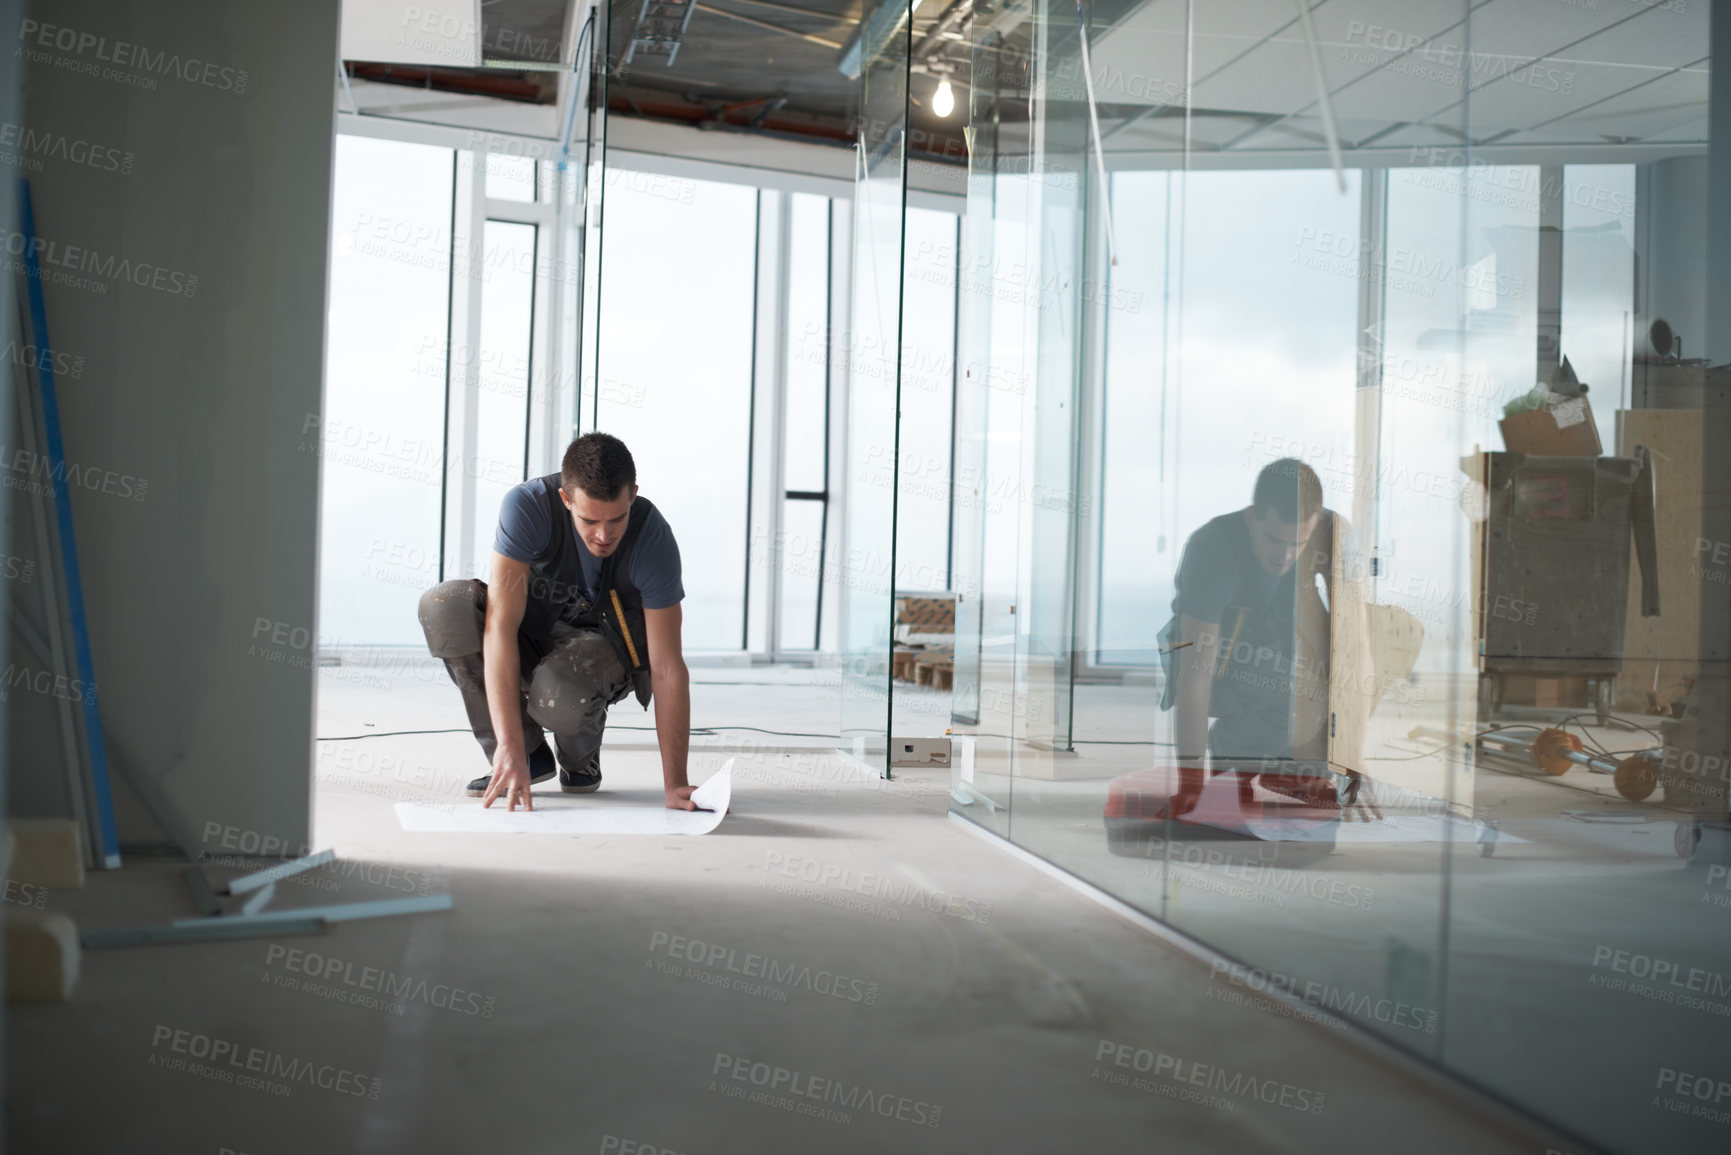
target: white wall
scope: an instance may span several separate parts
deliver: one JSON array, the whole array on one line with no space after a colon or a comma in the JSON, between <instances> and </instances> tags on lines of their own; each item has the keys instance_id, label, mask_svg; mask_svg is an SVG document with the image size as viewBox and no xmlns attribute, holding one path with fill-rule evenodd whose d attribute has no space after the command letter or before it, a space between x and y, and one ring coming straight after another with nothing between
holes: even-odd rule
<instances>
[{"instance_id":1,"label":"white wall","mask_svg":"<svg viewBox=\"0 0 1731 1155\"><path fill-rule=\"evenodd\" d=\"M12 123L18 120L18 95L23 70L21 62L8 53L0 62L0 123ZM0 824L7 818L8 759L7 754L7 723L4 711L0 711ZM0 183L0 221L12 221L14 212L13 182L7 179ZM22 11L20 0L0 0L0 27L16 27ZM12 444L13 405L0 405L0 444ZM14 278L6 276L0 287L0 310L14 311ZM10 556L12 549L6 526L0 522L0 551ZM6 583L0 583L0 613L7 611L11 592ZM0 629L0 664L7 661L9 640L4 629ZM0 1085L6 1085L10 1074L6 1056L0 1052ZM0 857L9 877L9 851L0 847ZM7 1027L4 1003L0 1000L0 1032ZM0 982L4 982L4 957L0 954ZM0 391L10 401L10 392ZM0 1138L0 1150L4 1149L4 1140Z\"/></svg>"},{"instance_id":2,"label":"white wall","mask_svg":"<svg viewBox=\"0 0 1731 1155\"><path fill-rule=\"evenodd\" d=\"M48 262L88 283L45 283L48 323L57 346L85 359L82 375L59 390L67 459L113 486L74 490L73 503L102 717L111 760L156 782L196 836L213 822L302 845L308 833L314 706L313 655L321 397L338 10L337 0L271 5L202 0L58 0L34 5L33 19L55 28L44 46L40 30L24 25L29 126L121 151L127 172L46 158L32 177L39 235L59 246ZM160 838L129 797L118 799L122 843ZM14 748L15 778L52 773L42 756Z\"/></svg>"}]
</instances>

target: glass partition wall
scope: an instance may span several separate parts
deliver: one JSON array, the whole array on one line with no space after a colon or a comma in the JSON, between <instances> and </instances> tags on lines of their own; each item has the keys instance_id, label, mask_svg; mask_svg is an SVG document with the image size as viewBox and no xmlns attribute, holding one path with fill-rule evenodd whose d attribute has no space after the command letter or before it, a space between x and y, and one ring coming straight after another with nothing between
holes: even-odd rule
<instances>
[{"instance_id":1,"label":"glass partition wall","mask_svg":"<svg viewBox=\"0 0 1731 1155\"><path fill-rule=\"evenodd\" d=\"M846 476L842 484L846 504L840 570L840 748L887 776L891 705L890 657L893 605L905 221L907 122L911 7L890 3L861 25L852 256L851 319L847 334Z\"/></svg>"},{"instance_id":2,"label":"glass partition wall","mask_svg":"<svg viewBox=\"0 0 1731 1155\"><path fill-rule=\"evenodd\" d=\"M965 591L957 615L953 810L1236 960L1198 979L1197 999L1272 993L1290 1015L1312 1005L1354 1022L1596 1147L1627 1152L1722 1150L1731 1108L1723 1029L1731 1008L1731 831L1725 799L1731 480L1710 449L1727 435L1725 289L1708 275L1731 238L1731 165L1711 148L1711 44L1727 34L1704 5L1497 3L1097 4L975 4L967 213L962 223L958 322L953 589ZM1353 1088L1329 1088L1329 1109L1353 1110Z\"/></svg>"}]
</instances>

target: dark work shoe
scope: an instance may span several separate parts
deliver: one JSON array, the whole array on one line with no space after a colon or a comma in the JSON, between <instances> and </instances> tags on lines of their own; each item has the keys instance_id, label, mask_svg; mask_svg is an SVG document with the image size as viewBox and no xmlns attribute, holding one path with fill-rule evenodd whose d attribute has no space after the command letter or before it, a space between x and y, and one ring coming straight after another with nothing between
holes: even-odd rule
<instances>
[{"instance_id":1,"label":"dark work shoe","mask_svg":"<svg viewBox=\"0 0 1731 1155\"><path fill-rule=\"evenodd\" d=\"M555 757L550 746L543 745L529 756L530 778L531 785L542 783L554 777L556 766ZM492 774L488 773L469 782L464 791L469 797L483 797L492 781Z\"/></svg>"},{"instance_id":2,"label":"dark work shoe","mask_svg":"<svg viewBox=\"0 0 1731 1155\"><path fill-rule=\"evenodd\" d=\"M599 754L589 757L583 768L575 772L563 766L559 769L560 788L563 792L576 794L591 793L599 789L602 777L599 767Z\"/></svg>"}]
</instances>

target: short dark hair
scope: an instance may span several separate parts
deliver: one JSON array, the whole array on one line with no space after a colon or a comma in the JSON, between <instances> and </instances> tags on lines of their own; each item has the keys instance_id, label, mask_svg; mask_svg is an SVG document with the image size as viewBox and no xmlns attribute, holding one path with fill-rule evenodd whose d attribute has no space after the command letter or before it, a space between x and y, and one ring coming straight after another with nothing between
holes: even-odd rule
<instances>
[{"instance_id":1,"label":"short dark hair","mask_svg":"<svg viewBox=\"0 0 1731 1155\"><path fill-rule=\"evenodd\" d=\"M1281 458L1271 462L1260 471L1254 486L1253 507L1291 524L1300 524L1321 511L1323 502L1322 488L1318 476L1307 464L1295 458Z\"/></svg>"},{"instance_id":2,"label":"short dark hair","mask_svg":"<svg viewBox=\"0 0 1731 1155\"><path fill-rule=\"evenodd\" d=\"M636 483L635 461L623 442L609 433L591 432L574 439L564 454L561 471L561 488L573 498L579 490L594 500L609 501L617 499L626 489Z\"/></svg>"}]
</instances>

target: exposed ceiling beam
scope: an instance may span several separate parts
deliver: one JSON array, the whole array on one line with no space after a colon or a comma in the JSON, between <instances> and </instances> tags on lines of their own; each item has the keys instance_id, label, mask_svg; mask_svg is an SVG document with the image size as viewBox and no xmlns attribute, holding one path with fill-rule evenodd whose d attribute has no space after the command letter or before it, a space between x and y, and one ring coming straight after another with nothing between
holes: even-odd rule
<instances>
[{"instance_id":1,"label":"exposed ceiling beam","mask_svg":"<svg viewBox=\"0 0 1731 1155\"><path fill-rule=\"evenodd\" d=\"M828 48L838 50L842 47L841 43L827 38L796 30L741 14L729 12L703 3L693 3L695 11L725 18L753 26L758 28L796 38Z\"/></svg>"},{"instance_id":2,"label":"exposed ceiling beam","mask_svg":"<svg viewBox=\"0 0 1731 1155\"><path fill-rule=\"evenodd\" d=\"M858 19L844 15L782 3L777 0L736 0L739 2L775 10L790 14L825 20L832 23L857 24Z\"/></svg>"}]
</instances>

